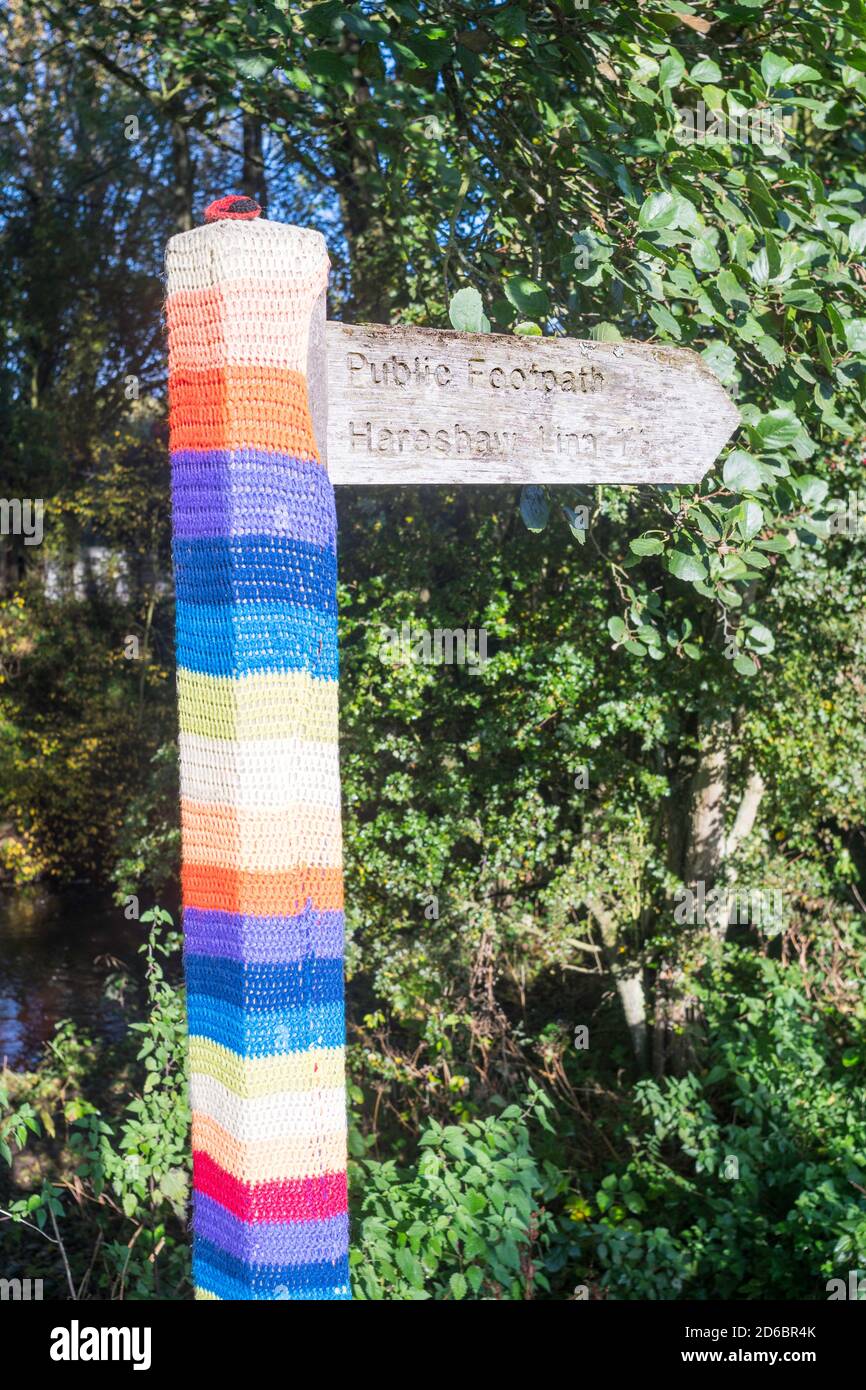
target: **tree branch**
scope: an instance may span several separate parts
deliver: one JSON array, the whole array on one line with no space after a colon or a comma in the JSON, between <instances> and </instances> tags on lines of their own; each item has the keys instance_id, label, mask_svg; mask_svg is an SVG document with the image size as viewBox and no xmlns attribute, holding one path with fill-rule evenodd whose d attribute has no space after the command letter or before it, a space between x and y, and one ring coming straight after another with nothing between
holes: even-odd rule
<instances>
[{"instance_id":1,"label":"tree branch","mask_svg":"<svg viewBox=\"0 0 866 1390\"><path fill-rule=\"evenodd\" d=\"M751 767L749 772L741 800L730 832L727 837L725 847L725 859L732 857L740 845L748 836L754 827L758 810L766 789L763 779L758 771Z\"/></svg>"}]
</instances>

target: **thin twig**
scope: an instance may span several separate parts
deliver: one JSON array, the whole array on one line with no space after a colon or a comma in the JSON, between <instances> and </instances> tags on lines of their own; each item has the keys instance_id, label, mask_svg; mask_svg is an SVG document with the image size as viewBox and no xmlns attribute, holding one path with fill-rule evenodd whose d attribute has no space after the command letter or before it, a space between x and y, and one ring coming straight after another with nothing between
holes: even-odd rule
<instances>
[{"instance_id":1,"label":"thin twig","mask_svg":"<svg viewBox=\"0 0 866 1390\"><path fill-rule=\"evenodd\" d=\"M30 1228L42 1236L51 1243L59 1243L46 1232L37 1225L21 1217L17 1216L0 1207L0 1216L13 1221L19 1224Z\"/></svg>"},{"instance_id":2,"label":"thin twig","mask_svg":"<svg viewBox=\"0 0 866 1390\"><path fill-rule=\"evenodd\" d=\"M88 1268L79 1287L78 1294L78 1301L83 1300L83 1295L90 1278L95 1263L96 1257L103 1241L103 1232L100 1230L98 1234Z\"/></svg>"},{"instance_id":3,"label":"thin twig","mask_svg":"<svg viewBox=\"0 0 866 1390\"><path fill-rule=\"evenodd\" d=\"M61 1254L72 1301L77 1301L77 1296L65 1248L61 1239L53 1207L49 1206L49 1212L57 1243L60 1249Z\"/></svg>"}]
</instances>

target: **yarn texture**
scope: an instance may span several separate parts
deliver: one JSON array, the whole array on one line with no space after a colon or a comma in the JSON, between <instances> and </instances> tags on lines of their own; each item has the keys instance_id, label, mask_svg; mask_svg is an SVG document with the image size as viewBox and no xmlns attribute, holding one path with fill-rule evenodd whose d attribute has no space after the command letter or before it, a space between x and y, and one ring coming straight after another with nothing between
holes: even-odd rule
<instances>
[{"instance_id":1,"label":"yarn texture","mask_svg":"<svg viewBox=\"0 0 866 1390\"><path fill-rule=\"evenodd\" d=\"M193 1272L197 1298L224 1300L348 1300L351 1296L348 1277L342 854L337 726L336 523L333 490L317 452L307 400L306 363L311 312L328 279L325 242L317 232L261 220L250 200L227 198L210 205L207 224L172 238L167 248L167 313L180 753L184 959L188 1003L193 1162Z\"/></svg>"}]
</instances>

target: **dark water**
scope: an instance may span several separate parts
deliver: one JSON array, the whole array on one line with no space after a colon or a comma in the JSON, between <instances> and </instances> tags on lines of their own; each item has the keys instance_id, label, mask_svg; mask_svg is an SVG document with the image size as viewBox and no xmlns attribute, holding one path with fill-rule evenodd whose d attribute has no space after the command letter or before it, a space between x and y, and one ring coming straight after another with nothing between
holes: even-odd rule
<instances>
[{"instance_id":1,"label":"dark water","mask_svg":"<svg viewBox=\"0 0 866 1390\"><path fill-rule=\"evenodd\" d=\"M146 936L146 928L136 921L129 921L109 897L84 890L53 894L41 888L0 892L0 1063L19 1070L35 1065L59 1020L70 1017L87 1035L118 1039L126 1029L126 1016L120 1004L104 997L106 978L117 970L119 960L140 980L143 968L136 950Z\"/></svg>"}]
</instances>

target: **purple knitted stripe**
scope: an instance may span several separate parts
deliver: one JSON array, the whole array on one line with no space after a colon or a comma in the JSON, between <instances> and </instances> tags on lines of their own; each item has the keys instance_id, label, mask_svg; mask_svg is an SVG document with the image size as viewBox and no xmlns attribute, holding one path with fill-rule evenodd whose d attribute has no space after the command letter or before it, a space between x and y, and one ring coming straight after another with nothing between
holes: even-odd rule
<instances>
[{"instance_id":1,"label":"purple knitted stripe","mask_svg":"<svg viewBox=\"0 0 866 1390\"><path fill-rule=\"evenodd\" d=\"M237 1258L254 1265L286 1266L327 1261L335 1262L345 1255L348 1230L348 1214L343 1214L315 1221L260 1223L243 1222L207 1195L197 1192L194 1196L193 1228L195 1233Z\"/></svg>"},{"instance_id":2,"label":"purple knitted stripe","mask_svg":"<svg viewBox=\"0 0 866 1390\"><path fill-rule=\"evenodd\" d=\"M242 450L179 450L171 454L175 539L261 534L305 541L333 550L336 544L336 521L333 494L326 472L321 465L272 452L246 449Z\"/></svg>"},{"instance_id":3,"label":"purple knitted stripe","mask_svg":"<svg viewBox=\"0 0 866 1390\"><path fill-rule=\"evenodd\" d=\"M298 961L314 955L322 960L342 957L344 940L344 914L340 911L313 911L309 905L304 912L294 916L263 918L190 907L184 909L184 948L187 953L212 956L253 963L274 963Z\"/></svg>"}]
</instances>

